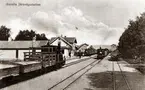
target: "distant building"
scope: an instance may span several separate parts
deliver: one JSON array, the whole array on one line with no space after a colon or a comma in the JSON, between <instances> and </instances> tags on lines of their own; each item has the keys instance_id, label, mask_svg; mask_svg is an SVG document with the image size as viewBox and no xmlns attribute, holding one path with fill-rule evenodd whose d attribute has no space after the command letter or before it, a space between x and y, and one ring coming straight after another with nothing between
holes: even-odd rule
<instances>
[{"instance_id":1,"label":"distant building","mask_svg":"<svg viewBox=\"0 0 145 90\"><path fill-rule=\"evenodd\" d=\"M116 44L112 44L111 47L111 51L113 51L117 49L117 45Z\"/></svg>"},{"instance_id":2,"label":"distant building","mask_svg":"<svg viewBox=\"0 0 145 90\"><path fill-rule=\"evenodd\" d=\"M106 49L110 50L111 49L111 45L92 45L95 49L99 49L101 46L102 49Z\"/></svg>"},{"instance_id":3,"label":"distant building","mask_svg":"<svg viewBox=\"0 0 145 90\"><path fill-rule=\"evenodd\" d=\"M85 43L83 45L82 43L79 47L78 45L78 50L77 51L85 52L85 51L88 47L89 45Z\"/></svg>"},{"instance_id":4,"label":"distant building","mask_svg":"<svg viewBox=\"0 0 145 90\"><path fill-rule=\"evenodd\" d=\"M41 40L39 41L0 41L0 59L23 59L24 57L24 52L29 52L29 47L40 47L44 45L47 45L48 41L49 40Z\"/></svg>"},{"instance_id":5,"label":"distant building","mask_svg":"<svg viewBox=\"0 0 145 90\"><path fill-rule=\"evenodd\" d=\"M63 36L65 37L61 36L57 36L59 37L52 37L50 40L49 44L52 45L58 45L58 42L62 43L61 44L61 46L64 50L64 55L65 57L74 56L74 52L76 51L76 47L77 41L75 37L69 37Z\"/></svg>"}]
</instances>

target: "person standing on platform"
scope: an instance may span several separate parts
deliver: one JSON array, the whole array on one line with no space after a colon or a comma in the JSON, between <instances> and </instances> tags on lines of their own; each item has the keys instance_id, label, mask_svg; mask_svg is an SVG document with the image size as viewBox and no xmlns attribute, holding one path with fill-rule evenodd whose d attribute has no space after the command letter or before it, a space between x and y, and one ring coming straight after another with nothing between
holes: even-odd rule
<instances>
[{"instance_id":1,"label":"person standing on platform","mask_svg":"<svg viewBox=\"0 0 145 90\"><path fill-rule=\"evenodd\" d=\"M80 50L79 49L79 53L77 54L79 54L79 58L81 58L82 54Z\"/></svg>"}]
</instances>

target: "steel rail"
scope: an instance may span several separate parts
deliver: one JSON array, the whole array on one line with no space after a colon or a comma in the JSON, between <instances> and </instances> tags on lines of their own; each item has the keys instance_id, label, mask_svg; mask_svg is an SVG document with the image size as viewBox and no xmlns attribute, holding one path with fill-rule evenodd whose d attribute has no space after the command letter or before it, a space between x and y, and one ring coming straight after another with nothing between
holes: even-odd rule
<instances>
[{"instance_id":1,"label":"steel rail","mask_svg":"<svg viewBox=\"0 0 145 90\"><path fill-rule=\"evenodd\" d=\"M114 66L114 62L112 62L112 77L113 87L112 85L113 89L114 90L116 90L116 79L114 71L115 71Z\"/></svg>"},{"instance_id":2,"label":"steel rail","mask_svg":"<svg viewBox=\"0 0 145 90\"><path fill-rule=\"evenodd\" d=\"M92 63L94 65L88 69L77 78L74 80L72 82L62 89L63 90L65 90L74 83L79 79L90 70L101 61L102 60L98 61L95 65L94 63L95 63L96 62Z\"/></svg>"},{"instance_id":3,"label":"steel rail","mask_svg":"<svg viewBox=\"0 0 145 90\"><path fill-rule=\"evenodd\" d=\"M128 88L128 90L132 90L127 79L125 78L127 77L123 74L123 70L122 70L120 65L117 60L117 63L118 65L123 78Z\"/></svg>"}]
</instances>

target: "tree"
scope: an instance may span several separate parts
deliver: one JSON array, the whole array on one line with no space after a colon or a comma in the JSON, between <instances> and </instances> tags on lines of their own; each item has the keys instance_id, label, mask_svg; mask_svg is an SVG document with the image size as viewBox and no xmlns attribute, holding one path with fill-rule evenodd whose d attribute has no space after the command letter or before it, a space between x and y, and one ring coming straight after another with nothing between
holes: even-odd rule
<instances>
[{"instance_id":1,"label":"tree","mask_svg":"<svg viewBox=\"0 0 145 90\"><path fill-rule=\"evenodd\" d=\"M18 34L15 38L16 42L18 40L32 40L35 35L36 35L35 31L31 30L32 31L26 30L22 30L24 31L20 30Z\"/></svg>"},{"instance_id":2,"label":"tree","mask_svg":"<svg viewBox=\"0 0 145 90\"><path fill-rule=\"evenodd\" d=\"M143 47L141 47L145 45L145 13L141 14L141 15L136 17L136 20L132 21L134 20L129 20L129 24L128 27L127 27L122 35L119 40L119 44L118 48L120 52L123 56L130 57L134 57L132 56L138 55L145 54L145 53L141 52L140 53L140 48L144 48Z\"/></svg>"},{"instance_id":3,"label":"tree","mask_svg":"<svg viewBox=\"0 0 145 90\"><path fill-rule=\"evenodd\" d=\"M36 40L48 40L44 33L40 34L36 34Z\"/></svg>"},{"instance_id":4,"label":"tree","mask_svg":"<svg viewBox=\"0 0 145 90\"><path fill-rule=\"evenodd\" d=\"M20 31L16 37L15 36L15 41L20 40L33 40L33 36L34 38L36 35L36 40L48 40L45 35L46 34L38 34L34 31L32 30L28 31L30 30L24 30L22 31L21 29Z\"/></svg>"},{"instance_id":5,"label":"tree","mask_svg":"<svg viewBox=\"0 0 145 90\"><path fill-rule=\"evenodd\" d=\"M8 39L10 36L10 29L5 26L1 26L0 29L0 40L8 40Z\"/></svg>"}]
</instances>

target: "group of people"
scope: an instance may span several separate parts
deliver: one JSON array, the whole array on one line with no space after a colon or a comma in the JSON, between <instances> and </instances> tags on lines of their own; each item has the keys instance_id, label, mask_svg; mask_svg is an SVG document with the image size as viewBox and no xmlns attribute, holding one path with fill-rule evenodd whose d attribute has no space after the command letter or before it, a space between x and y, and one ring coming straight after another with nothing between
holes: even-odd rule
<instances>
[{"instance_id":1,"label":"group of people","mask_svg":"<svg viewBox=\"0 0 145 90\"><path fill-rule=\"evenodd\" d=\"M77 54L77 57L78 55L80 59L82 56L82 52L80 50ZM69 52L69 57L71 57L71 52Z\"/></svg>"}]
</instances>

